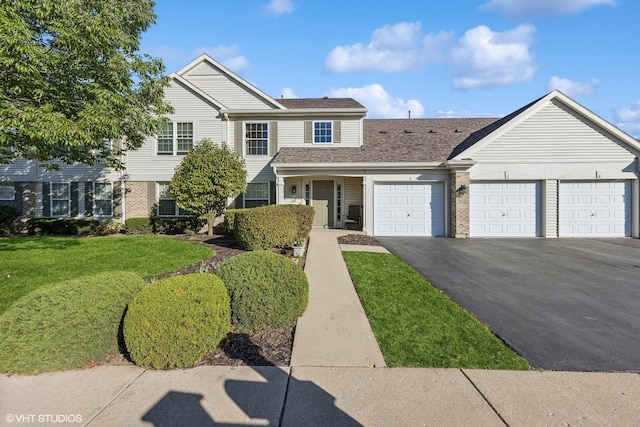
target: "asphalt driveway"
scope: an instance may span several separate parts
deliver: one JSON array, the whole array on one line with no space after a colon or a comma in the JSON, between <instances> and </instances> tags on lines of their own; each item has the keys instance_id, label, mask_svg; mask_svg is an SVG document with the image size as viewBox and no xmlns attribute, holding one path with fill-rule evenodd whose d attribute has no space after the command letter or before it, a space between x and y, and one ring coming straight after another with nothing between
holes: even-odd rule
<instances>
[{"instance_id":1,"label":"asphalt driveway","mask_svg":"<svg viewBox=\"0 0 640 427\"><path fill-rule=\"evenodd\" d=\"M379 237L379 241L389 250L426 277L429 281L491 328L493 332L530 362L533 367L548 370L591 371L625 371L640 372L640 239L472 239Z\"/></svg>"}]
</instances>

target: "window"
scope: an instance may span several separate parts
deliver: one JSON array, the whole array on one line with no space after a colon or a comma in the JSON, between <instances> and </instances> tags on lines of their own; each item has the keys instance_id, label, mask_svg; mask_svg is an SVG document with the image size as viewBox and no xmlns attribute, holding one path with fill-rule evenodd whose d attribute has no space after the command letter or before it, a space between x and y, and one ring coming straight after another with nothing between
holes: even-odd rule
<instances>
[{"instance_id":1,"label":"window","mask_svg":"<svg viewBox=\"0 0 640 427\"><path fill-rule=\"evenodd\" d=\"M177 206L175 199L171 194L169 188L169 182L160 182L158 185L159 192L158 203L158 208L157 212L158 216L189 216L190 214Z\"/></svg>"},{"instance_id":2,"label":"window","mask_svg":"<svg viewBox=\"0 0 640 427\"><path fill-rule=\"evenodd\" d=\"M194 137L193 132L193 123L189 122L167 122L158 133L157 138L157 154L162 155L183 155L187 153L189 149L193 147L193 141Z\"/></svg>"},{"instance_id":3,"label":"window","mask_svg":"<svg viewBox=\"0 0 640 427\"><path fill-rule=\"evenodd\" d=\"M53 217L66 217L70 216L70 183L51 183L50 199L51 215Z\"/></svg>"},{"instance_id":4,"label":"window","mask_svg":"<svg viewBox=\"0 0 640 427\"><path fill-rule=\"evenodd\" d=\"M245 208L250 208L267 205L269 204L269 182L260 182L256 183L248 183L247 188L245 195L244 202Z\"/></svg>"},{"instance_id":5,"label":"window","mask_svg":"<svg viewBox=\"0 0 640 427\"><path fill-rule=\"evenodd\" d=\"M94 183L93 210L94 216L101 217L111 217L113 213L113 191L111 183Z\"/></svg>"},{"instance_id":6,"label":"window","mask_svg":"<svg viewBox=\"0 0 640 427\"><path fill-rule=\"evenodd\" d=\"M333 142L332 135L332 122L314 122L314 134L313 141L314 143L323 144L327 143L329 144Z\"/></svg>"},{"instance_id":7,"label":"window","mask_svg":"<svg viewBox=\"0 0 640 427\"><path fill-rule=\"evenodd\" d=\"M0 205L4 205L9 206L13 208L15 200L15 187L13 183L0 183Z\"/></svg>"},{"instance_id":8,"label":"window","mask_svg":"<svg viewBox=\"0 0 640 427\"><path fill-rule=\"evenodd\" d=\"M268 123L245 123L245 133L246 155L268 155Z\"/></svg>"}]
</instances>

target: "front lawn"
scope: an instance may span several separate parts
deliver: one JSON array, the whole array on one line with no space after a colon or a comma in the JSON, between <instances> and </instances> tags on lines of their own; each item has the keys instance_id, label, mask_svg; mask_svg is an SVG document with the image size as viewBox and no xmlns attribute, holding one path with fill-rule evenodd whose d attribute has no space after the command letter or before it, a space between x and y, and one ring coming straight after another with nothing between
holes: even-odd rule
<instances>
[{"instance_id":1,"label":"front lawn","mask_svg":"<svg viewBox=\"0 0 640 427\"><path fill-rule=\"evenodd\" d=\"M432 367L525 370L529 368L528 362L509 348L488 329L428 282L418 273L391 253L343 252L350 274L388 366Z\"/></svg>"},{"instance_id":2,"label":"front lawn","mask_svg":"<svg viewBox=\"0 0 640 427\"><path fill-rule=\"evenodd\" d=\"M131 271L147 279L176 270L212 256L212 251L208 248L167 237L153 236L123 236L87 238L35 236L0 238L0 314L16 301L30 292L43 286L83 276L112 271Z\"/></svg>"}]
</instances>

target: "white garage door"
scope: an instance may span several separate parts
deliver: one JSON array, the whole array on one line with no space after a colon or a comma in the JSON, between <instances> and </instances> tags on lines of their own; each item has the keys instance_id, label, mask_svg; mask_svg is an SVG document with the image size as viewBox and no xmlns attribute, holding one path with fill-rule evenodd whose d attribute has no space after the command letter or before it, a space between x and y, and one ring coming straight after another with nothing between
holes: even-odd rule
<instances>
[{"instance_id":1,"label":"white garage door","mask_svg":"<svg viewBox=\"0 0 640 427\"><path fill-rule=\"evenodd\" d=\"M626 237L631 236L631 183L627 181L600 181L596 182L560 182L559 187L559 237L587 237L591 236L610 237Z\"/></svg>"},{"instance_id":2,"label":"white garage door","mask_svg":"<svg viewBox=\"0 0 640 427\"><path fill-rule=\"evenodd\" d=\"M477 237L535 237L540 235L540 182L477 182L470 185L470 235Z\"/></svg>"},{"instance_id":3,"label":"white garage door","mask_svg":"<svg viewBox=\"0 0 640 427\"><path fill-rule=\"evenodd\" d=\"M374 234L380 236L445 236L444 183L381 183L374 186Z\"/></svg>"}]
</instances>

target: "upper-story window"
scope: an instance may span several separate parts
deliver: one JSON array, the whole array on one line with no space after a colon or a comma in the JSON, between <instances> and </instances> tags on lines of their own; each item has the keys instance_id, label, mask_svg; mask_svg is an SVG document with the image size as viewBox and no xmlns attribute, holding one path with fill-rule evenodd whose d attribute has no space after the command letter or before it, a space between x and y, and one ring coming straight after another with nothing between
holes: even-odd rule
<instances>
[{"instance_id":1,"label":"upper-story window","mask_svg":"<svg viewBox=\"0 0 640 427\"><path fill-rule=\"evenodd\" d=\"M187 153L189 149L193 147L193 141L194 137L193 132L193 122L167 122L160 130L157 136L157 154L162 155L183 155Z\"/></svg>"},{"instance_id":2,"label":"upper-story window","mask_svg":"<svg viewBox=\"0 0 640 427\"><path fill-rule=\"evenodd\" d=\"M246 155L268 155L269 137L268 123L264 122L265 123L245 123L245 133Z\"/></svg>"},{"instance_id":3,"label":"upper-story window","mask_svg":"<svg viewBox=\"0 0 640 427\"><path fill-rule=\"evenodd\" d=\"M0 182L0 205L5 205L9 206L13 208L15 203L15 185L12 183Z\"/></svg>"},{"instance_id":4,"label":"upper-story window","mask_svg":"<svg viewBox=\"0 0 640 427\"><path fill-rule=\"evenodd\" d=\"M70 183L51 183L50 198L50 211L52 217L70 217Z\"/></svg>"},{"instance_id":5,"label":"upper-story window","mask_svg":"<svg viewBox=\"0 0 640 427\"><path fill-rule=\"evenodd\" d=\"M326 121L324 122L314 122L313 124L314 134L313 139L313 143L322 144L327 143L329 144L333 142L332 133L332 121Z\"/></svg>"}]
</instances>

